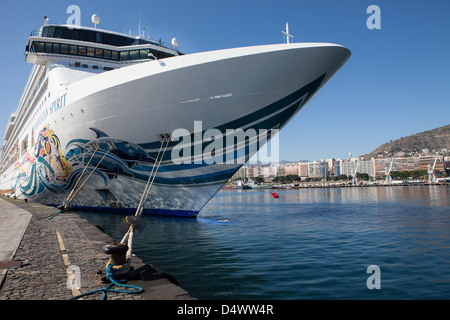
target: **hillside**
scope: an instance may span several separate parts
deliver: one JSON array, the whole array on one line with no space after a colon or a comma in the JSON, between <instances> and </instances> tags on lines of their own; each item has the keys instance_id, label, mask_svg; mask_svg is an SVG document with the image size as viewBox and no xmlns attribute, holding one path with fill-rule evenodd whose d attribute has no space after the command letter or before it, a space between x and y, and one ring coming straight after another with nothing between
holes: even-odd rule
<instances>
[{"instance_id":1,"label":"hillside","mask_svg":"<svg viewBox=\"0 0 450 320\"><path fill-rule=\"evenodd\" d=\"M423 149L429 149L430 151L445 148L450 152L450 124L442 127L420 133L405 137L385 143L364 157L367 159L375 158L379 155L396 153L402 151L407 153L416 151L420 151Z\"/></svg>"}]
</instances>

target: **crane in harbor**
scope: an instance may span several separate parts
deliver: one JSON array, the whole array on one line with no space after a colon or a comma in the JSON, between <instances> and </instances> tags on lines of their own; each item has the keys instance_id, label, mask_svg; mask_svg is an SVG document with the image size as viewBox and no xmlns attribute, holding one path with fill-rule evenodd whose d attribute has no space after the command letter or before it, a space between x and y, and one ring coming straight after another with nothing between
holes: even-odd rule
<instances>
[{"instance_id":1,"label":"crane in harbor","mask_svg":"<svg viewBox=\"0 0 450 320\"><path fill-rule=\"evenodd\" d=\"M438 158L438 155L436 154L432 167L430 162L430 164L428 164L428 182L431 183L436 183L436 177L434 173L435 166Z\"/></svg>"},{"instance_id":2,"label":"crane in harbor","mask_svg":"<svg viewBox=\"0 0 450 320\"><path fill-rule=\"evenodd\" d=\"M395 162L395 158L393 157L391 160L388 170L386 172L386 177L385 181L388 183L392 183L392 178L390 174L390 173L392 169L393 163Z\"/></svg>"},{"instance_id":3,"label":"crane in harbor","mask_svg":"<svg viewBox=\"0 0 450 320\"><path fill-rule=\"evenodd\" d=\"M356 165L354 171L352 175L352 185L357 185L358 182L357 177L357 172L359 161L360 160L356 160Z\"/></svg>"}]
</instances>

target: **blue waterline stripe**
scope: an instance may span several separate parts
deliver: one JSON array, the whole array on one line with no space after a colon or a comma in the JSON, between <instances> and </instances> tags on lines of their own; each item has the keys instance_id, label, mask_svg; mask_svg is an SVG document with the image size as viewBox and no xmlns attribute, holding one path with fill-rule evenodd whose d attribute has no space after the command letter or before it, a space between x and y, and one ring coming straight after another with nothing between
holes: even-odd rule
<instances>
[{"instance_id":1,"label":"blue waterline stripe","mask_svg":"<svg viewBox=\"0 0 450 320\"><path fill-rule=\"evenodd\" d=\"M187 210L163 209L155 209L143 208L143 214L168 216L177 217L194 218L198 215L199 211ZM136 208L121 208L101 207L79 206L73 206L70 208L74 210L85 211L90 211L107 212L127 214L136 214ZM50 206L55 206L54 204Z\"/></svg>"}]
</instances>

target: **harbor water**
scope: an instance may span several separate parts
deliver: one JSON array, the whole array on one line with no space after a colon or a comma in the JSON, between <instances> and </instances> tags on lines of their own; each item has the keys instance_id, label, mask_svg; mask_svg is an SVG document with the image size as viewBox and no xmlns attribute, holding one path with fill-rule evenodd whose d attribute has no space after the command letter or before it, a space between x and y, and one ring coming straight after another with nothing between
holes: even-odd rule
<instances>
[{"instance_id":1,"label":"harbor water","mask_svg":"<svg viewBox=\"0 0 450 320\"><path fill-rule=\"evenodd\" d=\"M144 216L145 230L135 238L135 254L146 262L151 263L175 277L182 287L198 299L294 300L301 299L450 299L450 186L441 186L298 189L276 190L280 197L275 199L268 190L222 190L207 204L196 219ZM116 214L87 212L81 214L91 222L102 227L106 233L118 241L122 238L119 225L125 216ZM378 266L378 270L373 271L368 266ZM379 284L379 289L373 287L374 282Z\"/></svg>"}]
</instances>

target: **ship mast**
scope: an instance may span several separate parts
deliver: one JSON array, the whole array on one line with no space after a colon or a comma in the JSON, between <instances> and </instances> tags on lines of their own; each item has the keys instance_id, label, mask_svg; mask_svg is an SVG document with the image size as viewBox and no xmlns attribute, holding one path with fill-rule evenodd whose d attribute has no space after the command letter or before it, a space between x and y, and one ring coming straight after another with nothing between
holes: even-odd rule
<instances>
[{"instance_id":1,"label":"ship mast","mask_svg":"<svg viewBox=\"0 0 450 320\"><path fill-rule=\"evenodd\" d=\"M287 21L286 24L286 31L282 31L282 33L286 35L288 45L290 42L290 38L293 37L291 38L295 37L289 33L289 25Z\"/></svg>"}]
</instances>

